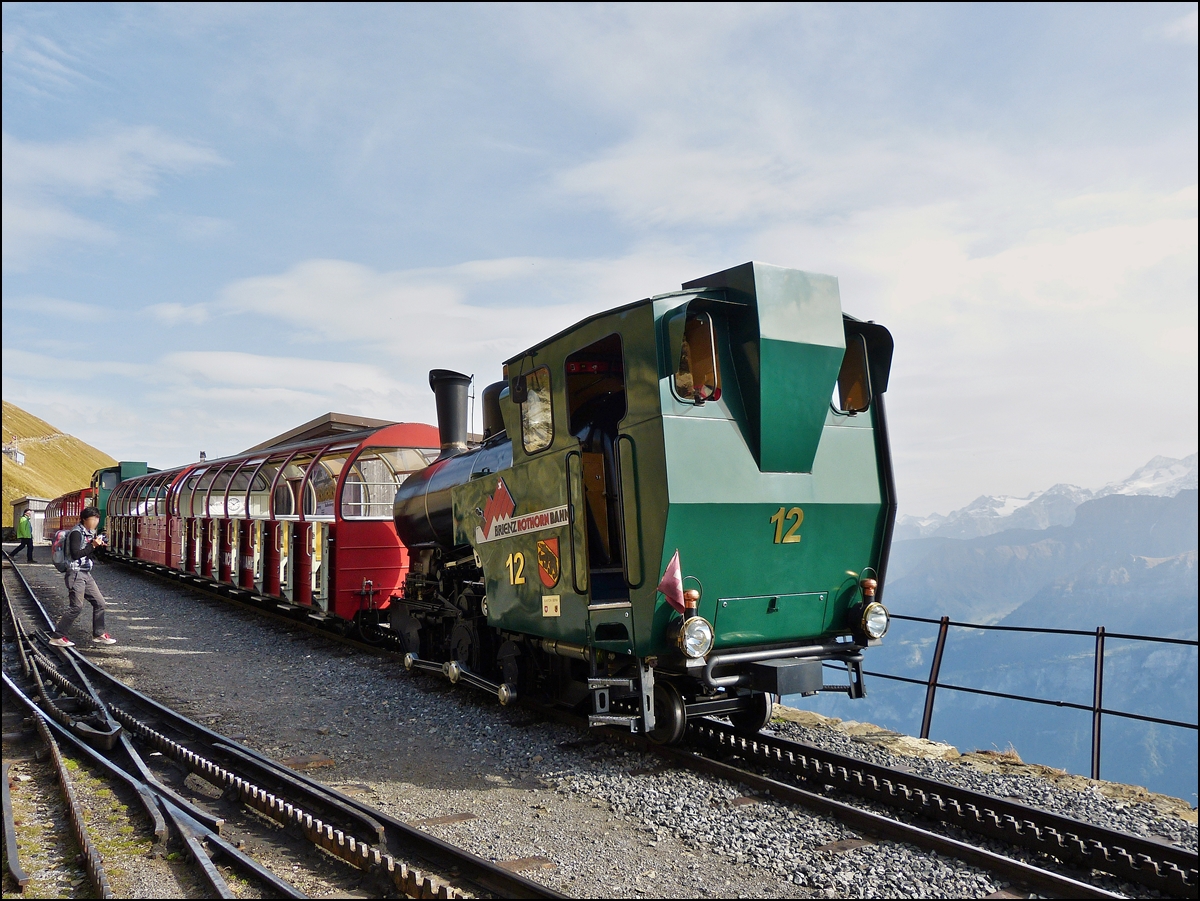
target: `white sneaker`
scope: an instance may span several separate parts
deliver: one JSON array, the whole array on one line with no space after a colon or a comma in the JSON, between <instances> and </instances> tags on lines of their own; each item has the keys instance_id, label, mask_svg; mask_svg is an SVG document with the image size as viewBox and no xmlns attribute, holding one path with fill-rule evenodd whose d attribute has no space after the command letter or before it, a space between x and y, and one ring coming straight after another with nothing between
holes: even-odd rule
<instances>
[{"instance_id":1,"label":"white sneaker","mask_svg":"<svg viewBox=\"0 0 1200 901\"><path fill-rule=\"evenodd\" d=\"M107 632L99 636L93 636L92 641L99 644L112 645L118 643Z\"/></svg>"},{"instance_id":2,"label":"white sneaker","mask_svg":"<svg viewBox=\"0 0 1200 901\"><path fill-rule=\"evenodd\" d=\"M57 637L57 636L50 639L50 645L56 647L61 647L63 648L75 646L75 643L66 637Z\"/></svg>"}]
</instances>

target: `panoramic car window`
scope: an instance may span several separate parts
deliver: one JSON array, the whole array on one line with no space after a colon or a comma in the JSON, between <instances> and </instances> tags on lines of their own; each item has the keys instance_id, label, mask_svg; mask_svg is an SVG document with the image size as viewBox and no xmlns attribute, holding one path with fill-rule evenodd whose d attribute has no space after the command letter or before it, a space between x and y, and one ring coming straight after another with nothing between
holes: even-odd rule
<instances>
[{"instance_id":1,"label":"panoramic car window","mask_svg":"<svg viewBox=\"0 0 1200 901\"><path fill-rule=\"evenodd\" d=\"M315 505L312 514L319 517L333 517L335 512L335 503L336 481L348 458L348 452L334 454L327 454L321 457L310 478L310 486L313 492Z\"/></svg>"},{"instance_id":2,"label":"panoramic car window","mask_svg":"<svg viewBox=\"0 0 1200 901\"><path fill-rule=\"evenodd\" d=\"M551 407L550 374L548 367L540 367L525 376L526 392L525 400L520 404L523 446L527 453L534 453L549 447L553 439L553 424Z\"/></svg>"},{"instance_id":3,"label":"panoramic car window","mask_svg":"<svg viewBox=\"0 0 1200 901\"><path fill-rule=\"evenodd\" d=\"M719 399L721 393L719 367L713 320L707 312L689 312L686 316L679 356L679 360L674 379L675 392L681 399L699 403Z\"/></svg>"},{"instance_id":4,"label":"panoramic car window","mask_svg":"<svg viewBox=\"0 0 1200 901\"><path fill-rule=\"evenodd\" d=\"M423 468L440 453L437 449L422 450L411 448L381 448L372 448L360 455L346 475L342 495L342 516L346 518L388 520L392 518L394 501L397 489L410 473Z\"/></svg>"},{"instance_id":5,"label":"panoramic car window","mask_svg":"<svg viewBox=\"0 0 1200 901\"><path fill-rule=\"evenodd\" d=\"M248 503L249 515L253 518L269 518L271 514L269 500L271 482L283 461L277 458L264 464L254 476L248 492Z\"/></svg>"},{"instance_id":6,"label":"panoramic car window","mask_svg":"<svg viewBox=\"0 0 1200 901\"><path fill-rule=\"evenodd\" d=\"M836 410L846 413L857 413L866 411L871 401L871 395L865 338L861 335L848 335L846 341L846 349L834 394L833 403Z\"/></svg>"},{"instance_id":7,"label":"panoramic car window","mask_svg":"<svg viewBox=\"0 0 1200 901\"><path fill-rule=\"evenodd\" d=\"M203 471L199 473L194 473L190 475L180 493L179 504L179 515L186 517L193 515L191 511L191 506L193 494Z\"/></svg>"}]
</instances>

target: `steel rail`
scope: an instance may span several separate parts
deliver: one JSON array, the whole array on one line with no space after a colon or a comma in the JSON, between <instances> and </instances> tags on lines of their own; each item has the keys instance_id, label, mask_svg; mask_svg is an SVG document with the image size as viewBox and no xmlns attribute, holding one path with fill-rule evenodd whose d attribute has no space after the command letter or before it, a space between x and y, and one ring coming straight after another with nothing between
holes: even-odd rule
<instances>
[{"instance_id":1,"label":"steel rail","mask_svg":"<svg viewBox=\"0 0 1200 901\"><path fill-rule=\"evenodd\" d=\"M869 762L796 741L762 733L752 737L741 736L732 727L708 718L688 722L689 737L700 747L738 755L745 759L810 783L834 787L893 808L898 808L1032 851L1046 853L1070 865L1098 870L1160 891L1172 897L1197 897L1197 854L1023 804Z\"/></svg>"},{"instance_id":2,"label":"steel rail","mask_svg":"<svg viewBox=\"0 0 1200 901\"><path fill-rule=\"evenodd\" d=\"M453 879L504 898L564 898L561 893L443 841L289 769L180 714L127 685L73 650L71 660L85 682L101 685L103 693L119 695L123 703L142 709L177 735L206 746L202 755L140 720L111 699L104 702L115 720L126 730L203 779L237 796L244 804L287 826L296 827L308 840L357 867L389 880L410 897L459 897L459 892L440 880L396 859L391 852L401 849L443 872L457 871ZM274 791L246 779L209 757L215 757L250 771ZM18 568L13 567L24 588L48 621L34 591ZM313 811L290 802L283 792L302 795ZM339 828L313 812L332 814L340 824L358 827L352 830ZM188 803L173 794L174 804ZM166 788L154 782L154 790Z\"/></svg>"},{"instance_id":3,"label":"steel rail","mask_svg":"<svg viewBox=\"0 0 1200 901\"><path fill-rule=\"evenodd\" d=\"M876 813L698 754L686 748L656 744L643 736L608 727L591 730L604 740L634 748L644 753L656 755L679 767L730 781L770 795L786 802L801 805L849 824L864 833L885 837L953 858L999 875L1051 897L1060 898L1121 898L1126 897L1085 882L937 833ZM538 712L560 723L578 726L585 725L587 721L574 714L554 708L537 707Z\"/></svg>"},{"instance_id":4,"label":"steel rail","mask_svg":"<svg viewBox=\"0 0 1200 901\"><path fill-rule=\"evenodd\" d=\"M159 577L180 581L199 591L221 599L234 601L240 606L248 607L266 613L268 616L373 654L389 655L393 652L381 648L378 644L370 644L333 631L318 624L307 622L308 617L282 615L276 611L277 604L269 598L252 598L248 592L208 580L184 575L157 565L121 557L115 557L113 561L127 565L137 571L146 572ZM1012 879L1028 883L1034 888L1039 884L1032 879L1044 879L1043 887L1052 892L1076 891L1076 887L1083 886L1088 891L1093 891L1102 893L1090 897L1120 897L1109 894L1103 894L1103 890L1035 867L994 854L995 866L990 863L983 865L995 871L1001 871L1007 861L1015 865L1020 875L1013 875ZM1082 865L1086 867L1112 873L1113 869L1118 867L1112 864L1105 855L1105 849L1110 847L1127 849L1131 846L1141 848L1148 844L1160 858L1165 850L1168 856L1180 853L1186 856L1188 852L1159 845L1136 836L1129 835L1111 830L1106 830L1114 843L1110 846L1106 845L1098 848L1094 845L1089 846L1093 852ZM610 730L600 730L609 732L609 737L627 744L633 742L645 751L667 755L679 752L674 749L664 749L637 736L629 735L623 732L614 733ZM1015 805L1035 813L1057 818L1067 834L1071 835L1078 834L1080 830L1099 829L1103 827L1093 827L1089 824L1021 805ZM911 783L913 780L910 774L881 767L881 774L876 774L877 779L882 773L885 784ZM573 715L554 709L533 705L540 713L563 722L579 725L581 721ZM722 777L744 782L764 778L737 768L730 767ZM989 838L998 839L1007 843L1020 845L1022 842L1013 842L1005 827L1011 824L1004 820L997 829L1005 834L993 832L984 832ZM932 780L927 780L930 789L943 788L947 793L957 788ZM1164 882L1170 883L1179 882L1171 871L1165 878L1159 877L1155 885L1161 888ZM1195 888L1190 889L1192 895L1188 895L1188 877L1183 875L1184 897L1195 897ZM379 635L382 644L387 645L394 642L394 637L384 632ZM1026 816L1020 821L1021 827L1011 833L1020 837L1030 817ZM887 804L895 799L888 797L880 797L868 796L877 802ZM1147 876L1143 869L1145 861L1138 861L1143 865L1136 868L1141 876ZM771 737L761 734L750 741L758 742ZM1038 846L1034 850L1053 853L1047 846ZM688 723L690 735L694 726L702 720L694 720ZM943 818L939 818L953 825L966 825ZM700 760L706 759L688 754L689 759ZM964 843L960 843L965 850L975 847ZM898 796L904 798L906 805L912 802L902 794ZM853 758L845 758L852 763L860 763ZM727 766L715 761L709 761L714 765ZM806 796L823 797L809 792ZM981 849L976 849L983 854L992 854ZM936 791L928 791L927 795L936 795ZM949 849L944 852L958 857ZM822 784L830 784L831 780L827 778ZM921 810L924 814L928 815L933 811ZM1193 872L1195 855L1191 856ZM1194 875L1189 878L1193 884L1196 880ZM1067 880L1061 886L1057 880ZM723 728L721 724L705 720ZM1032 875L1023 868L1032 869ZM849 806L847 810L859 810ZM1124 875L1123 871L1112 875ZM1173 862L1167 862L1167 867L1171 866ZM926 834L936 836L936 832ZM996 825L990 822L984 825ZM890 806L897 806L897 801ZM976 832L983 831L977 827ZM1155 869L1156 877L1159 870ZM813 748L814 752L821 750ZM847 769L843 763L843 770Z\"/></svg>"},{"instance_id":5,"label":"steel rail","mask_svg":"<svg viewBox=\"0 0 1200 901\"><path fill-rule=\"evenodd\" d=\"M888 838L951 857L1000 875L1053 897L1064 898L1120 898L1125 897L1095 886L953 838L923 829L887 816L869 811L678 748L647 744L647 748L682 767L745 785L791 803L796 803L836 818L863 832ZM619 740L628 740L623 732Z\"/></svg>"},{"instance_id":6,"label":"steel rail","mask_svg":"<svg viewBox=\"0 0 1200 901\"><path fill-rule=\"evenodd\" d=\"M92 839L70 775L58 744L47 723L52 721L44 713L33 706L35 713L34 723L40 737L48 750L61 791L71 831L80 850L84 867L93 890L100 898L113 898L114 894L109 883L102 857ZM4 795L6 833L12 812L7 783L7 768L6 764ZM3 673L4 685L21 697L26 697L9 681L8 673ZM19 874L20 868L11 871L23 887ZM20 630L18 626L16 638L20 641ZM10 855L10 868L13 859Z\"/></svg>"},{"instance_id":7,"label":"steel rail","mask_svg":"<svg viewBox=\"0 0 1200 901\"><path fill-rule=\"evenodd\" d=\"M215 850L227 859L230 864L244 873L260 880L281 897L298 898L306 897L292 886L226 842L214 831L202 824L164 797L160 799L173 823L181 825L198 838L213 845ZM145 790L144 783L52 719L4 673L3 678L4 687L16 701L26 708L37 723L42 723L61 740L70 745L74 752L87 759L111 778L135 790L140 786ZM199 856L195 860L215 893L227 898L228 886L221 890L224 880L217 874L220 882L214 882L209 873L208 856L200 847L188 841L184 832L185 845L191 854L199 849Z\"/></svg>"},{"instance_id":8,"label":"steel rail","mask_svg":"<svg viewBox=\"0 0 1200 901\"><path fill-rule=\"evenodd\" d=\"M133 776L71 730L67 723L59 722L19 688L5 671L4 686L31 714L40 731L44 726L113 779L123 783L138 796L147 810L157 843L166 840L166 824L159 805L175 826L191 856L215 895L222 897L235 897L198 842L206 841L237 870L260 881L281 897L298 898L306 896L245 853L231 846L217 834L222 821L215 819L156 780L124 734L120 736L122 750L142 779ZM53 713L55 707L47 693L34 661L40 658L45 668L41 670L54 685L85 706L103 709L103 704L91 686L87 692L68 680L32 643L29 656L22 654L22 662L37 685L40 696ZM18 639L29 640L6 586L0 585L3 591L5 612L14 624ZM29 598L43 619L49 621L45 609L22 577ZM104 743L105 750L114 750L112 744Z\"/></svg>"},{"instance_id":9,"label":"steel rail","mask_svg":"<svg viewBox=\"0 0 1200 901\"><path fill-rule=\"evenodd\" d=\"M100 898L110 898L114 896L106 874L102 857L93 842L70 776L58 745L45 722L45 717L35 717L35 726L50 755L61 791L71 829L80 850L84 866L93 889ZM26 637L25 629L5 588L3 592L5 612L12 624L13 638L19 648L23 648ZM15 825L10 833L8 827L12 815L6 772L4 790L5 823L6 831L15 838ZM36 679L39 689L45 698L46 693L35 666L21 653L22 668ZM17 571L9 558L7 570ZM56 711L59 717L66 717L61 711ZM20 870L19 865L13 875Z\"/></svg>"},{"instance_id":10,"label":"steel rail","mask_svg":"<svg viewBox=\"0 0 1200 901\"><path fill-rule=\"evenodd\" d=\"M325 822L281 797L258 786L135 719L130 713L110 702L115 716L128 730L207 781L236 792L243 802L287 825L295 826L325 849L368 869L403 870L401 878L417 888L431 878L395 860L390 868L388 861L400 848L444 872L456 867L461 871L456 878L503 897L562 898L562 894L454 846L288 768L161 705L153 699L125 685L84 658L82 662L107 689L118 691L168 724L177 734L190 733L213 753L249 766L266 781L271 778L319 803L323 798L378 830L370 841L359 839ZM372 847L372 841L378 841L390 854ZM432 881L433 891L441 891Z\"/></svg>"}]
</instances>

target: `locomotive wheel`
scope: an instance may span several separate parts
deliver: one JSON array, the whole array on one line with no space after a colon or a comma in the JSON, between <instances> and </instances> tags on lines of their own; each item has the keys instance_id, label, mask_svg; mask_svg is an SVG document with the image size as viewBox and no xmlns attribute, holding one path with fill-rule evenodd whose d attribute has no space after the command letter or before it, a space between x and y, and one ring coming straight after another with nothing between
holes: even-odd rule
<instances>
[{"instance_id":1,"label":"locomotive wheel","mask_svg":"<svg viewBox=\"0 0 1200 901\"><path fill-rule=\"evenodd\" d=\"M473 672L478 672L478 667L476 657L477 642L475 633L473 628L462 623L458 623L454 628L451 635L451 658L465 665Z\"/></svg>"},{"instance_id":2,"label":"locomotive wheel","mask_svg":"<svg viewBox=\"0 0 1200 901\"><path fill-rule=\"evenodd\" d=\"M654 686L654 707L655 727L648 735L651 741L657 744L669 745L678 743L682 738L686 730L686 709L684 700L678 689L671 682L656 682Z\"/></svg>"},{"instance_id":3,"label":"locomotive wheel","mask_svg":"<svg viewBox=\"0 0 1200 901\"><path fill-rule=\"evenodd\" d=\"M420 623L410 615L404 614L391 614L390 621L393 635L400 639L403 645L403 651L421 655L420 638Z\"/></svg>"},{"instance_id":4,"label":"locomotive wheel","mask_svg":"<svg viewBox=\"0 0 1200 901\"><path fill-rule=\"evenodd\" d=\"M745 709L729 714L730 721L737 731L751 735L756 734L764 728L770 721L773 712L774 696L768 693L755 692L752 697L750 706Z\"/></svg>"},{"instance_id":5,"label":"locomotive wheel","mask_svg":"<svg viewBox=\"0 0 1200 901\"><path fill-rule=\"evenodd\" d=\"M497 654L497 665L503 682L519 693L524 692L528 687L526 683L526 667L521 655L521 648L517 643L507 639L501 646Z\"/></svg>"}]
</instances>

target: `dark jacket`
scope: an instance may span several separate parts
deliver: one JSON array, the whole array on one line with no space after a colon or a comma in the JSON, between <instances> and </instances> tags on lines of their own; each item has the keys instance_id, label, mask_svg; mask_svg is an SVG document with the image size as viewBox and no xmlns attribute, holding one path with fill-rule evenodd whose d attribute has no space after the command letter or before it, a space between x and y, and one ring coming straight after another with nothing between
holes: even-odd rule
<instances>
[{"instance_id":1,"label":"dark jacket","mask_svg":"<svg viewBox=\"0 0 1200 901\"><path fill-rule=\"evenodd\" d=\"M92 542L91 533L85 533L82 527L76 527L69 532L67 536L66 558L69 564L78 564L70 568L87 571L92 568L93 562L91 558L100 549Z\"/></svg>"}]
</instances>

